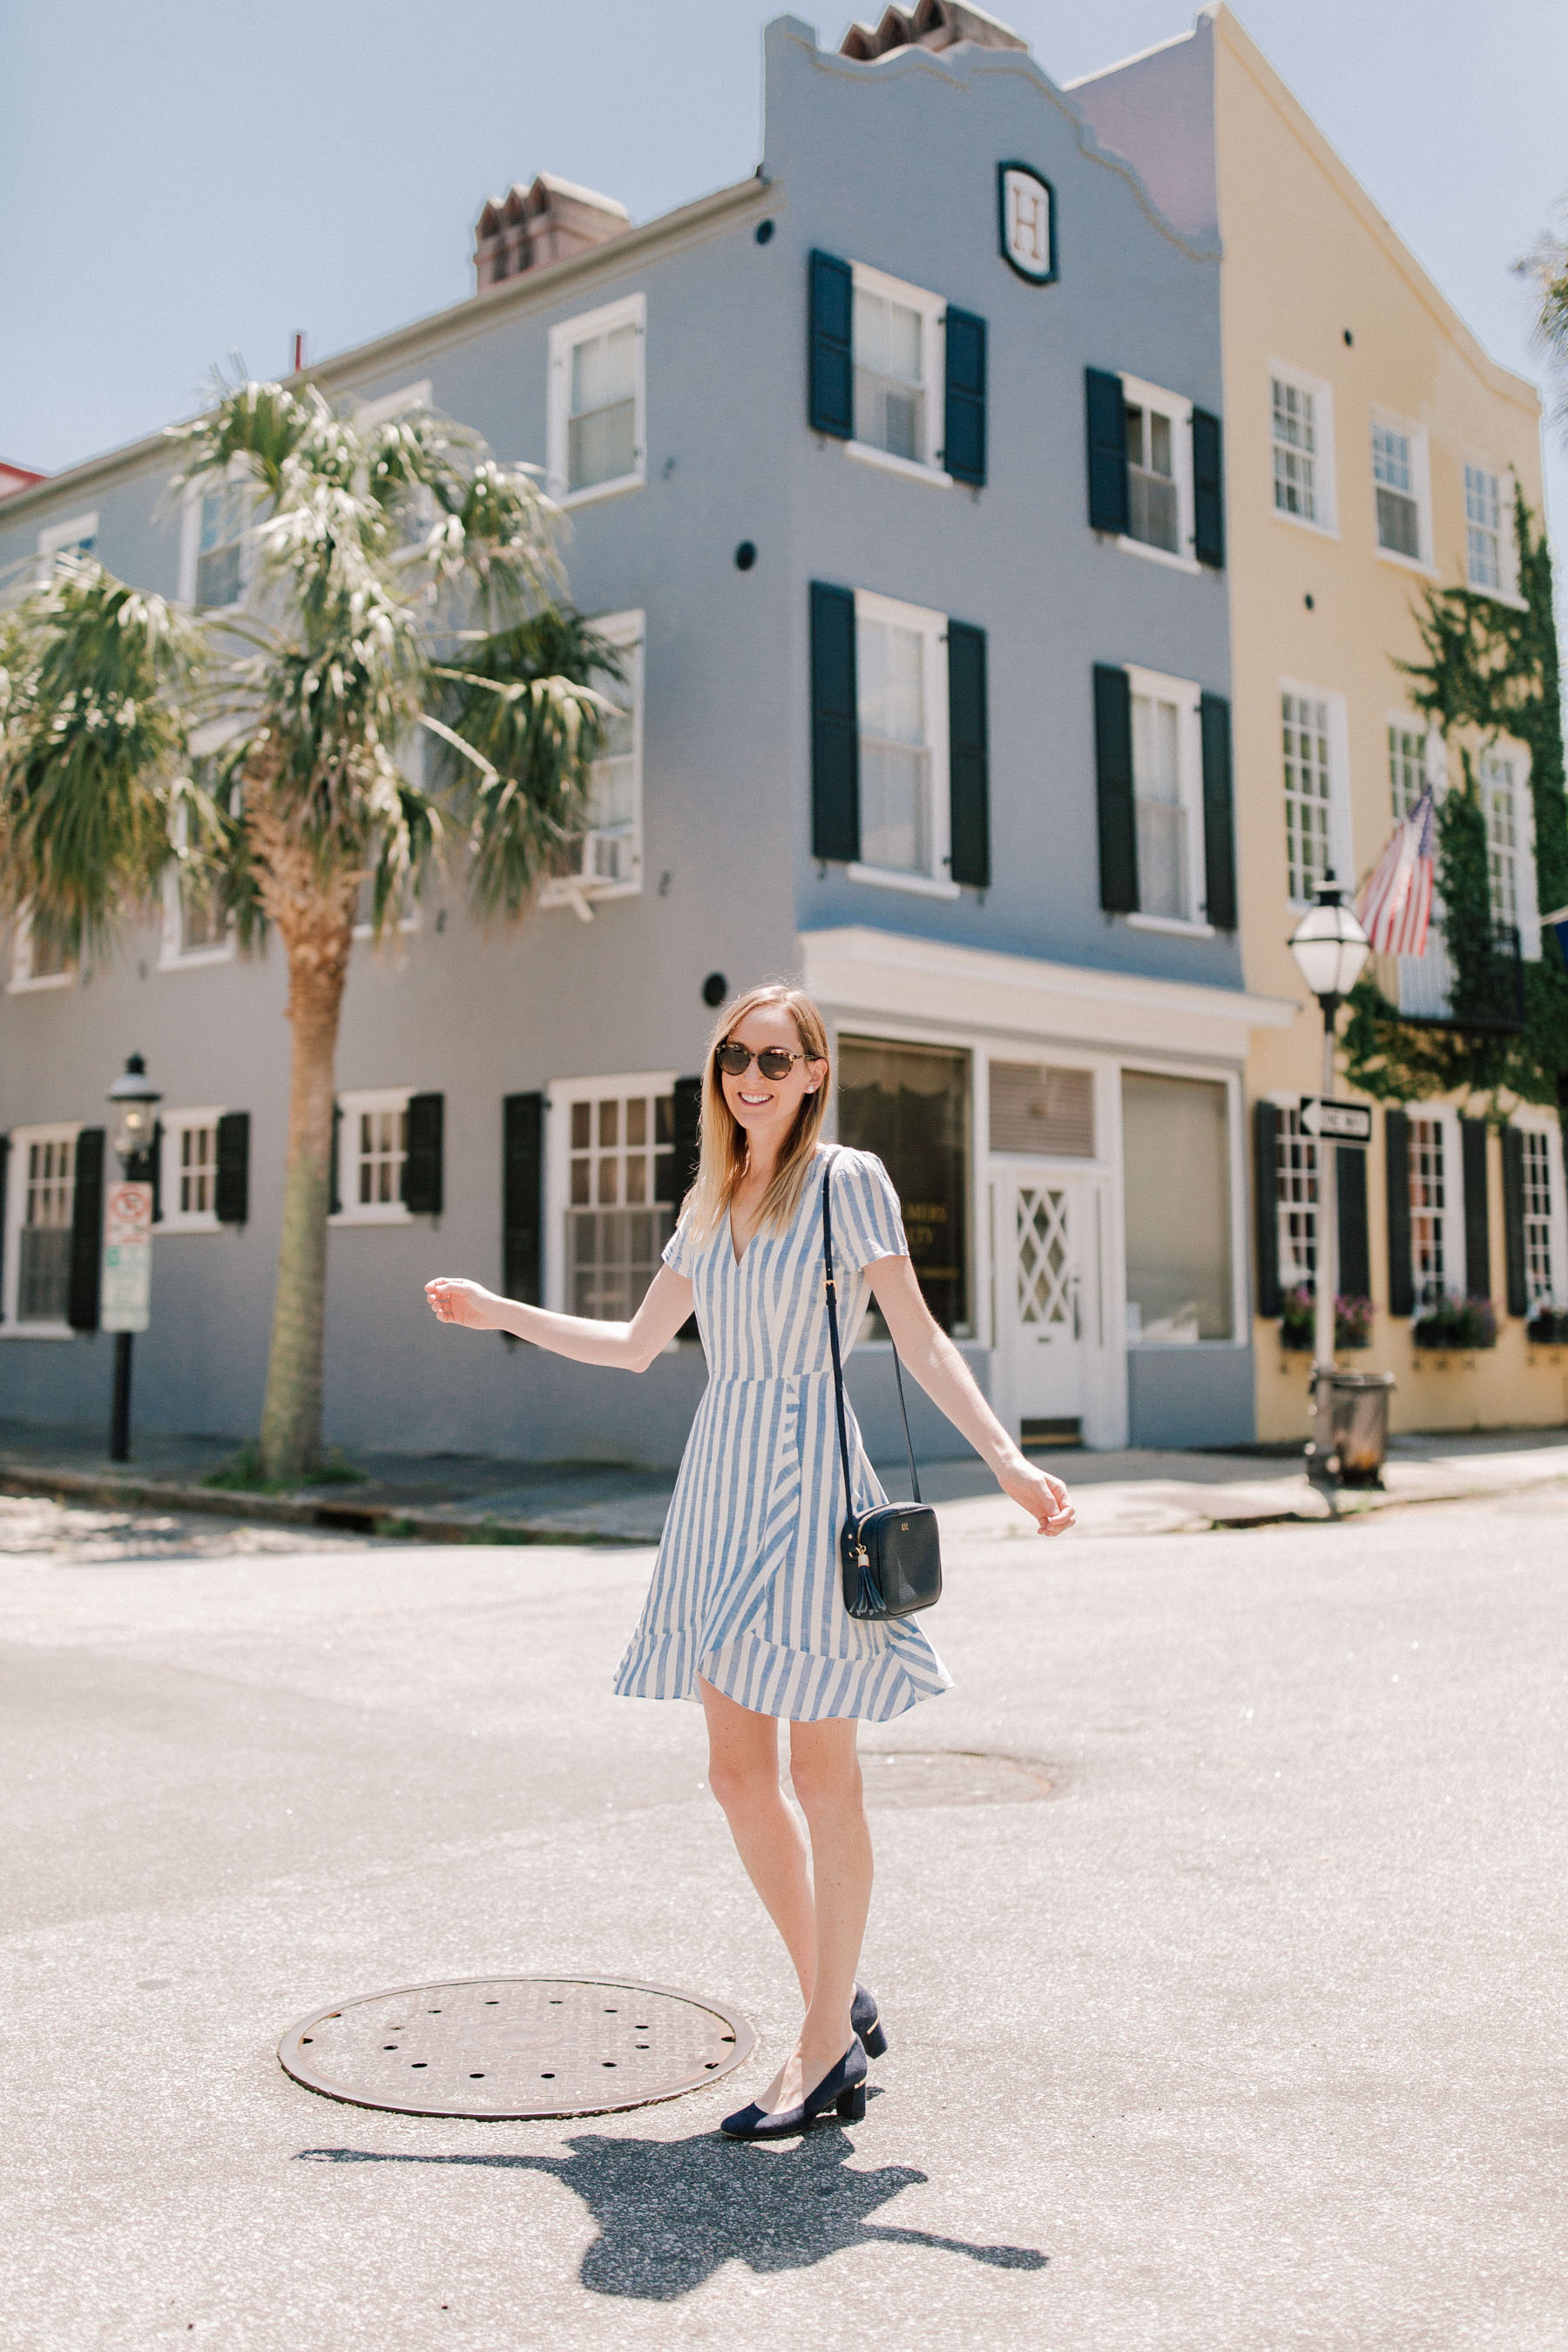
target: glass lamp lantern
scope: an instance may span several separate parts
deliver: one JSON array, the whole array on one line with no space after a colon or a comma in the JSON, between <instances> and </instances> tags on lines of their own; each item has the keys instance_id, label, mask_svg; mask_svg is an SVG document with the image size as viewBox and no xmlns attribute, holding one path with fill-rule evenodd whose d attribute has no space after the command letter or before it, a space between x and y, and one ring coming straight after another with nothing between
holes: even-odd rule
<instances>
[{"instance_id":1,"label":"glass lamp lantern","mask_svg":"<svg viewBox=\"0 0 1568 2352\"><path fill-rule=\"evenodd\" d=\"M1289 944L1309 990L1321 1003L1342 1000L1352 992L1371 951L1369 940L1353 909L1343 903L1343 894L1330 874L1318 892L1316 901L1297 926Z\"/></svg>"},{"instance_id":2,"label":"glass lamp lantern","mask_svg":"<svg viewBox=\"0 0 1568 2352\"><path fill-rule=\"evenodd\" d=\"M144 1058L134 1053L128 1058L124 1074L115 1081L108 1095L111 1116L110 1137L113 1150L124 1160L140 1158L151 1149L155 1129L156 1108L162 1098L161 1092L146 1078Z\"/></svg>"}]
</instances>

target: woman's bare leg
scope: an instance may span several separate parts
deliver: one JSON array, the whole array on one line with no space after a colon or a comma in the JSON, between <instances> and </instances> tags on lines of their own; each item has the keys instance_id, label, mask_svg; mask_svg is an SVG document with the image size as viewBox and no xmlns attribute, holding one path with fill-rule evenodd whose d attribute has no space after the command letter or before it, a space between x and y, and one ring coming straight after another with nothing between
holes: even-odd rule
<instances>
[{"instance_id":1,"label":"woman's bare leg","mask_svg":"<svg viewBox=\"0 0 1568 2352\"><path fill-rule=\"evenodd\" d=\"M781 1788L777 1720L733 1702L700 1676L699 1683L708 1727L710 1786L724 1811L743 1865L788 1950L808 2009L813 1995L816 1960L816 1919L805 1843Z\"/></svg>"},{"instance_id":2,"label":"woman's bare leg","mask_svg":"<svg viewBox=\"0 0 1568 2352\"><path fill-rule=\"evenodd\" d=\"M852 2039L850 2011L873 1885L873 1854L864 1808L862 1778L857 1750L858 1723L853 1719L791 1723L791 1771L795 1795L805 1815L810 1835L816 1920L816 1966L797 2053L802 2091L813 2088L844 2055Z\"/></svg>"}]
</instances>

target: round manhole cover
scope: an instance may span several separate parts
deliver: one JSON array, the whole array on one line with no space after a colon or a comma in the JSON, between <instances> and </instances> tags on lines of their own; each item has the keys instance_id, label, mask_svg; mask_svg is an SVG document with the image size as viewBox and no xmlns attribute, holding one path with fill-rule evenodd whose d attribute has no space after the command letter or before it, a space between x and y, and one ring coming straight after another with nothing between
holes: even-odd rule
<instances>
[{"instance_id":1,"label":"round manhole cover","mask_svg":"<svg viewBox=\"0 0 1568 2352\"><path fill-rule=\"evenodd\" d=\"M351 1998L302 2021L284 2035L278 2051L284 2070L305 2087L346 2103L404 2113L501 2120L606 2113L668 2099L717 2080L748 2057L755 2037L745 2021L710 2001L656 1987L585 1979L500 1977L412 1987Z\"/></svg>"},{"instance_id":2,"label":"round manhole cover","mask_svg":"<svg viewBox=\"0 0 1568 2352\"><path fill-rule=\"evenodd\" d=\"M1058 1792L1060 1777L1055 1767L992 1752L889 1750L863 1750L860 1757L867 1802L871 1807L916 1809L1037 1801Z\"/></svg>"}]
</instances>

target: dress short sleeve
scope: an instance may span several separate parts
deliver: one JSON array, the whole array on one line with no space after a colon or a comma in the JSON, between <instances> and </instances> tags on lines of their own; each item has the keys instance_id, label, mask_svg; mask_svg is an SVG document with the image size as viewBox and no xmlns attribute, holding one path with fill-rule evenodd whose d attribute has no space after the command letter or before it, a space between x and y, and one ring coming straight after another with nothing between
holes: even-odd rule
<instances>
[{"instance_id":1,"label":"dress short sleeve","mask_svg":"<svg viewBox=\"0 0 1568 2352\"><path fill-rule=\"evenodd\" d=\"M694 1262L699 1253L692 1236L690 1210L687 1208L679 1220L676 1229L664 1247L662 1254L663 1263L679 1275L689 1278Z\"/></svg>"},{"instance_id":2,"label":"dress short sleeve","mask_svg":"<svg viewBox=\"0 0 1568 2352\"><path fill-rule=\"evenodd\" d=\"M898 1197L882 1162L874 1154L841 1150L835 1156L831 1192L835 1253L857 1272L879 1259L910 1254Z\"/></svg>"}]
</instances>

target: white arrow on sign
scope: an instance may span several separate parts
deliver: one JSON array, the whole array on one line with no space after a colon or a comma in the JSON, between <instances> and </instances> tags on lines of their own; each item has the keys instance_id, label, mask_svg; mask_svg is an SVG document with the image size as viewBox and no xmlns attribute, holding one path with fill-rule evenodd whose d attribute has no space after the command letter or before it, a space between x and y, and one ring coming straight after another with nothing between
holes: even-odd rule
<instances>
[{"instance_id":1,"label":"white arrow on sign","mask_svg":"<svg viewBox=\"0 0 1568 2352\"><path fill-rule=\"evenodd\" d=\"M1309 1134L1322 1139L1365 1146L1372 1140L1372 1107L1326 1098L1309 1098L1302 1103L1300 1114L1300 1127Z\"/></svg>"}]
</instances>

